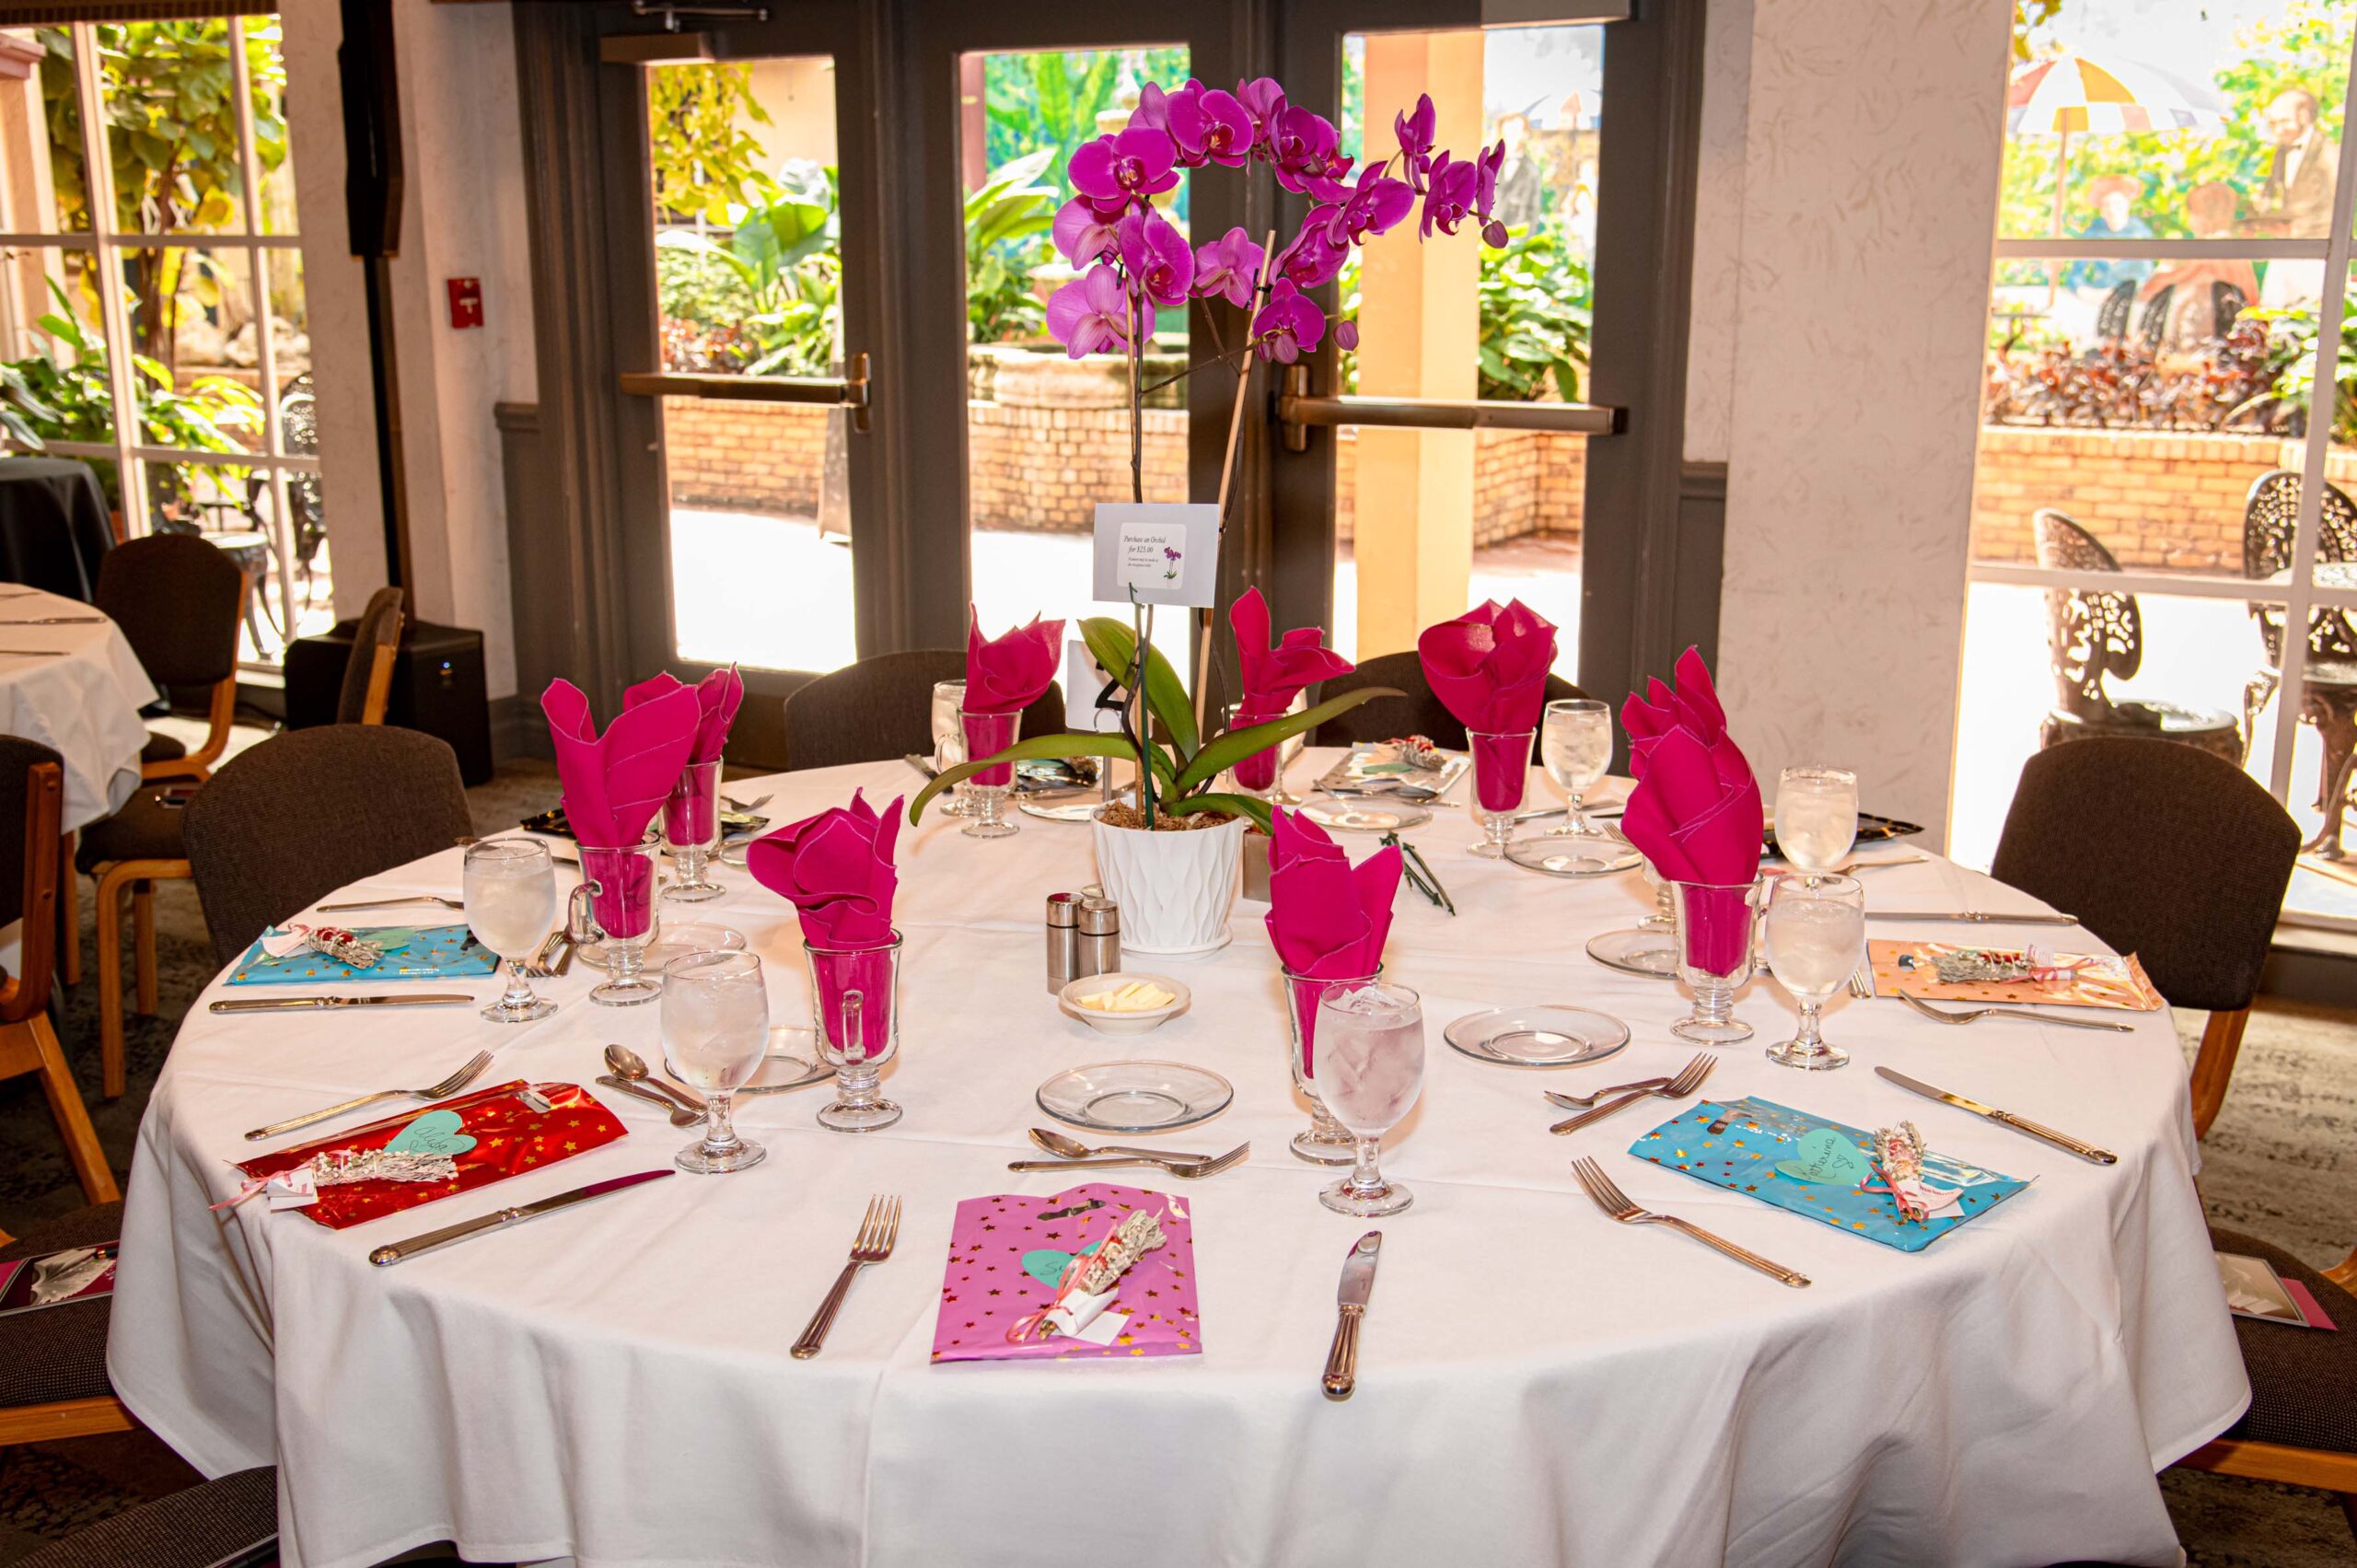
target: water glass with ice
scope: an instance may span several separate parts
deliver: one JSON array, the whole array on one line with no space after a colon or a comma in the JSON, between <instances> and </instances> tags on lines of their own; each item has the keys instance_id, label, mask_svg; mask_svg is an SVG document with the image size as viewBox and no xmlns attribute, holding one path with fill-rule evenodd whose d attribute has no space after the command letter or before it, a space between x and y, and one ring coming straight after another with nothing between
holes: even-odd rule
<instances>
[{"instance_id":1,"label":"water glass with ice","mask_svg":"<svg viewBox=\"0 0 2357 1568\"><path fill-rule=\"evenodd\" d=\"M1813 876L1831 872L1844 863L1855 842L1858 815L1858 784L1854 771L1813 764L1786 767L1780 775L1773 821L1778 853L1797 870Z\"/></svg>"},{"instance_id":2,"label":"water glass with ice","mask_svg":"<svg viewBox=\"0 0 2357 1568\"><path fill-rule=\"evenodd\" d=\"M1419 1097L1426 1062L1423 1020L1418 993L1407 987L1366 980L1329 985L1318 1002L1317 1081L1319 1098L1332 1116L1355 1137L1356 1160L1353 1173L1320 1192L1323 1206L1358 1217L1377 1217L1402 1212L1413 1202L1407 1187L1386 1179L1378 1169L1379 1140L1405 1117Z\"/></svg>"},{"instance_id":3,"label":"water glass with ice","mask_svg":"<svg viewBox=\"0 0 2357 1568\"><path fill-rule=\"evenodd\" d=\"M552 865L547 845L534 839L500 837L468 845L462 868L462 891L467 922L475 938L504 961L507 987L499 1000L482 1009L482 1016L497 1023L526 1023L551 1016L558 1004L534 995L523 966L547 938L557 908Z\"/></svg>"},{"instance_id":4,"label":"water glass with ice","mask_svg":"<svg viewBox=\"0 0 2357 1568\"><path fill-rule=\"evenodd\" d=\"M757 1070L767 1049L769 1016L765 978L759 957L748 951L697 952L672 961L665 970L660 1021L667 1072L702 1096L708 1108L704 1135L674 1157L679 1168L701 1175L747 1169L765 1158L765 1148L735 1133L729 1116L733 1095Z\"/></svg>"},{"instance_id":5,"label":"water glass with ice","mask_svg":"<svg viewBox=\"0 0 2357 1568\"><path fill-rule=\"evenodd\" d=\"M1765 922L1765 947L1770 970L1801 1007L1800 1032L1793 1039L1767 1049L1771 1062L1803 1070L1829 1070L1844 1065L1849 1053L1822 1040L1819 1019L1820 1008L1855 972L1865 956L1864 892L1855 877L1836 875L1777 877L1769 898Z\"/></svg>"}]
</instances>

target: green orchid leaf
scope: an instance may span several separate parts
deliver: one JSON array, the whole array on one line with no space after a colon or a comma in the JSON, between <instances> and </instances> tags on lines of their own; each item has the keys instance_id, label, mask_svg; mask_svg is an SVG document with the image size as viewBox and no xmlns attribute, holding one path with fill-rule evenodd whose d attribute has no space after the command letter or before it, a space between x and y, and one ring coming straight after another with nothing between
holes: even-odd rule
<instances>
[{"instance_id":1,"label":"green orchid leaf","mask_svg":"<svg viewBox=\"0 0 2357 1568\"><path fill-rule=\"evenodd\" d=\"M1160 722L1181 758L1191 758L1200 742L1190 702L1178 677L1159 650L1148 645L1145 702L1154 717ZM1120 678L1134 665L1136 648L1134 631L1128 623L1112 617L1090 617L1081 621L1082 634L1098 666Z\"/></svg>"},{"instance_id":2,"label":"green orchid leaf","mask_svg":"<svg viewBox=\"0 0 2357 1568\"><path fill-rule=\"evenodd\" d=\"M1112 758L1131 758L1133 753L1126 738L1119 735L1061 733L1021 740L993 757L973 761L941 771L909 804L908 814L911 825L919 821L923 807L939 794L991 767L1023 760L1087 755Z\"/></svg>"},{"instance_id":3,"label":"green orchid leaf","mask_svg":"<svg viewBox=\"0 0 2357 1568\"><path fill-rule=\"evenodd\" d=\"M1178 775L1178 785L1182 793L1214 779L1223 770L1297 735L1307 733L1320 724L1376 697L1403 695L1396 688L1362 688L1316 704L1304 711L1219 736L1196 753Z\"/></svg>"}]
</instances>

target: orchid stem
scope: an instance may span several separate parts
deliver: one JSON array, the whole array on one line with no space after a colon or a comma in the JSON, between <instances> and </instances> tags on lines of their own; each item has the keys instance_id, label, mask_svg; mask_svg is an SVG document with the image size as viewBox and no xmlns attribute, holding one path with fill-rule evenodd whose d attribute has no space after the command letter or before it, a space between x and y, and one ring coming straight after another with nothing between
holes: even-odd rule
<instances>
[{"instance_id":1,"label":"orchid stem","mask_svg":"<svg viewBox=\"0 0 2357 1568\"><path fill-rule=\"evenodd\" d=\"M1151 393L1187 378L1201 370L1233 360L1239 360L1248 355L1253 345L1249 343L1234 351L1228 351L1197 362L1167 377L1142 388L1142 393Z\"/></svg>"}]
</instances>

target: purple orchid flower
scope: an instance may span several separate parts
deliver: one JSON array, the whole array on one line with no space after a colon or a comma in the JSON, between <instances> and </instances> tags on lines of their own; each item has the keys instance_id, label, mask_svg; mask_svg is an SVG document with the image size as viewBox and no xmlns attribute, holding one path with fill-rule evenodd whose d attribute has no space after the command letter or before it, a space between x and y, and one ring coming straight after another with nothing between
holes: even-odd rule
<instances>
[{"instance_id":1,"label":"purple orchid flower","mask_svg":"<svg viewBox=\"0 0 2357 1568\"><path fill-rule=\"evenodd\" d=\"M1330 122L1301 106L1288 106L1280 115L1271 133L1271 144L1278 181L1285 189L1297 192L1312 192L1312 182L1337 178L1347 169L1350 160L1339 152L1339 133Z\"/></svg>"},{"instance_id":2,"label":"purple orchid flower","mask_svg":"<svg viewBox=\"0 0 2357 1568\"><path fill-rule=\"evenodd\" d=\"M1479 156L1474 211L1481 221L1481 237L1492 249L1503 249L1509 242L1506 226L1493 213L1499 173L1507 151L1504 139Z\"/></svg>"},{"instance_id":3,"label":"purple orchid flower","mask_svg":"<svg viewBox=\"0 0 2357 1568\"><path fill-rule=\"evenodd\" d=\"M1158 84L1148 82L1141 89L1139 101L1128 122L1130 126L1168 131L1167 102L1169 97Z\"/></svg>"},{"instance_id":4,"label":"purple orchid flower","mask_svg":"<svg viewBox=\"0 0 2357 1568\"><path fill-rule=\"evenodd\" d=\"M1075 197L1060 207L1051 226L1051 238L1057 250L1075 267L1084 267L1118 251L1115 226L1085 197Z\"/></svg>"},{"instance_id":5,"label":"purple orchid flower","mask_svg":"<svg viewBox=\"0 0 2357 1568\"><path fill-rule=\"evenodd\" d=\"M1134 204L1144 204L1149 197L1175 189L1180 179L1175 168L1176 148L1167 131L1134 124L1114 135L1101 136L1076 148L1068 160L1067 174L1075 191L1107 216L1116 215Z\"/></svg>"},{"instance_id":6,"label":"purple orchid flower","mask_svg":"<svg viewBox=\"0 0 2357 1568\"><path fill-rule=\"evenodd\" d=\"M1218 89L1205 89L1191 80L1187 89L1170 98L1167 104L1169 129L1183 162L1196 168L1209 162L1231 168L1242 166L1249 157L1256 134L1253 116L1235 96Z\"/></svg>"},{"instance_id":7,"label":"purple orchid flower","mask_svg":"<svg viewBox=\"0 0 2357 1568\"><path fill-rule=\"evenodd\" d=\"M1359 344L1359 330L1355 318L1346 318L1333 323L1332 329L1334 340L1339 349L1345 351L1354 351Z\"/></svg>"},{"instance_id":8,"label":"purple orchid flower","mask_svg":"<svg viewBox=\"0 0 2357 1568\"><path fill-rule=\"evenodd\" d=\"M1395 114L1395 134L1411 186L1417 194L1422 194L1424 179L1434 143L1436 112L1429 94L1421 95L1412 113Z\"/></svg>"},{"instance_id":9,"label":"purple orchid flower","mask_svg":"<svg viewBox=\"0 0 2357 1568\"><path fill-rule=\"evenodd\" d=\"M1118 226L1120 261L1132 285L1157 307L1183 306L1194 277L1195 259L1183 236L1157 212L1150 207L1122 219Z\"/></svg>"},{"instance_id":10,"label":"purple orchid flower","mask_svg":"<svg viewBox=\"0 0 2357 1568\"><path fill-rule=\"evenodd\" d=\"M1234 96L1245 110L1251 122L1250 152L1264 157L1273 157L1271 142L1275 122L1287 106L1283 87L1271 77L1263 76L1248 82L1240 79Z\"/></svg>"},{"instance_id":11,"label":"purple orchid flower","mask_svg":"<svg viewBox=\"0 0 2357 1568\"><path fill-rule=\"evenodd\" d=\"M1446 149L1437 155L1430 168L1420 226L1420 237L1428 239L1436 226L1445 234L1453 235L1471 210L1477 192L1478 173L1475 163L1453 161Z\"/></svg>"},{"instance_id":12,"label":"purple orchid flower","mask_svg":"<svg viewBox=\"0 0 2357 1568\"><path fill-rule=\"evenodd\" d=\"M1067 345L1069 357L1076 359L1094 353L1126 350L1131 338L1131 302L1113 266L1100 261L1082 276L1055 290L1045 308L1046 324L1053 337Z\"/></svg>"},{"instance_id":13,"label":"purple orchid flower","mask_svg":"<svg viewBox=\"0 0 2357 1568\"><path fill-rule=\"evenodd\" d=\"M1252 241L1241 226L1232 228L1224 238L1197 249L1193 293L1205 299L1223 296L1237 307L1249 307L1264 254L1263 248Z\"/></svg>"},{"instance_id":14,"label":"purple orchid flower","mask_svg":"<svg viewBox=\"0 0 2357 1568\"><path fill-rule=\"evenodd\" d=\"M1167 559L1175 562L1182 559L1182 552L1173 547L1166 546L1163 550Z\"/></svg>"},{"instance_id":15,"label":"purple orchid flower","mask_svg":"<svg viewBox=\"0 0 2357 1568\"><path fill-rule=\"evenodd\" d=\"M1338 222L1353 244L1363 244L1368 234L1384 234L1416 209L1415 193L1408 182L1385 175L1379 167L1370 166L1362 171L1357 185L1342 207Z\"/></svg>"},{"instance_id":16,"label":"purple orchid flower","mask_svg":"<svg viewBox=\"0 0 2357 1568\"><path fill-rule=\"evenodd\" d=\"M1329 206L1313 207L1294 240L1281 252L1274 268L1277 274L1303 290L1321 285L1337 275L1349 258L1350 246L1346 231L1337 228L1340 209Z\"/></svg>"},{"instance_id":17,"label":"purple orchid flower","mask_svg":"<svg viewBox=\"0 0 2357 1568\"><path fill-rule=\"evenodd\" d=\"M1317 305L1298 293L1289 280L1281 280L1273 288L1269 301L1251 324L1254 347L1261 358L1291 366L1304 354L1314 350L1325 332L1325 316Z\"/></svg>"}]
</instances>

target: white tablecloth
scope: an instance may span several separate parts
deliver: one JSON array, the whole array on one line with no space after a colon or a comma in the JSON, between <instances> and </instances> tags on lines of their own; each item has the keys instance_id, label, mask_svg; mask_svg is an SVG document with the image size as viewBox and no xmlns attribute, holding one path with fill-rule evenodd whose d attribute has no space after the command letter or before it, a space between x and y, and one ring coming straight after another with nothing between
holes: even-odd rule
<instances>
[{"instance_id":1,"label":"white tablecloth","mask_svg":"<svg viewBox=\"0 0 2357 1568\"><path fill-rule=\"evenodd\" d=\"M277 1460L289 1562L356 1566L442 1538L481 1561L574 1556L584 1564L1030 1565L1079 1554L1120 1564L1749 1563L2175 1563L2178 1553L2154 1473L2231 1423L2248 1394L2196 1200L2185 1067L2165 1014L2122 1037L2008 1023L1944 1029L1885 1002L1837 1004L1828 1031L1858 1057L1849 1071L1805 1075L1766 1063L1756 1042L1723 1051L1712 1095L1759 1094L1864 1127L1914 1118L1935 1146L2036 1181L2026 1192L1922 1254L1905 1255L1626 1156L1666 1104L1559 1138L1539 1091L1666 1073L1690 1052L1666 1034L1685 1003L1671 985L1600 970L1582 943L1643 912L1637 877L1568 883L1469 858L1470 823L1448 811L1416 835L1463 912L1453 920L1403 889L1387 972L1424 994L1432 1044L1422 1100L1385 1156L1418 1201L1388 1222L1353 1400L1320 1395L1339 1263L1365 1224L1327 1212L1283 1142L1305 1120L1289 1088L1277 978L1257 905L1238 904L1230 948L1182 966L1193 1009L1126 1049L1059 1015L1042 980L1041 898L1092 879L1086 829L1024 819L1016 840L978 842L939 819L902 836L903 1055L885 1081L905 1121L865 1137L817 1129L818 1090L744 1104L737 1124L772 1152L749 1174L670 1179L380 1271L364 1260L382 1241L602 1178L665 1165L688 1137L636 1101L605 1094L633 1135L497 1190L340 1233L251 1204L217 1217L247 1127L366 1089L432 1081L480 1046L500 1051L489 1077L592 1082L608 1040L658 1055L657 1009L590 1006L585 969L542 987L563 1003L549 1022L506 1030L458 1011L226 1018L192 1011L149 1105L134 1168L109 1365L131 1409L208 1473ZM1148 1362L929 1365L953 1203L990 1191L1055 1192L1057 1175L1011 1175L1039 1083L1060 1068L1130 1055L1191 1061L1234 1081L1235 1106L1171 1147L1254 1146L1242 1167L1182 1191L1194 1219L1205 1353ZM1580 1001L1628 1018L1635 1040L1608 1063L1556 1074L1481 1066L1442 1044L1440 1026L1485 1004ZM1671 1232L1612 1225L1573 1186L1568 1163L1594 1153L1639 1202L1680 1212L1814 1277L1791 1291ZM897 1255L861 1276L819 1360L787 1357L874 1191L905 1196ZM1869 1071L1885 1061L2101 1142L2122 1156L2107 1169L1899 1091ZM729 869L726 900L698 909L751 933L781 1016L807 1006L796 936L782 902ZM2023 896L1938 861L1872 874L1871 895L1886 908L2030 908ZM769 780L778 820L911 782L897 763ZM456 894L455 850L362 886ZM1761 979L1738 1004L1769 1041L1794 1018L1782 992Z\"/></svg>"},{"instance_id":2,"label":"white tablecloth","mask_svg":"<svg viewBox=\"0 0 2357 1568\"><path fill-rule=\"evenodd\" d=\"M98 624L43 626L0 624L0 649L61 651L61 656L26 656L15 652L0 653L0 733L33 739L60 752L64 774L63 827L74 830L119 808L139 784L140 752L148 734L138 711L158 696L120 628L110 620ZM0 621L98 614L89 605L47 593L17 591L0 600Z\"/></svg>"}]
</instances>

